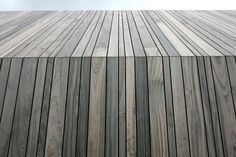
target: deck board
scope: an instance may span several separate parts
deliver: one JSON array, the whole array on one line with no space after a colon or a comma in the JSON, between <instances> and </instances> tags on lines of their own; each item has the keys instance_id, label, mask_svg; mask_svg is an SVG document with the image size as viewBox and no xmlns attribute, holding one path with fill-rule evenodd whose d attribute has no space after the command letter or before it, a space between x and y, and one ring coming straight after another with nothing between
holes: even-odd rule
<instances>
[{"instance_id":1,"label":"deck board","mask_svg":"<svg viewBox=\"0 0 236 157\"><path fill-rule=\"evenodd\" d=\"M84 157L143 157L168 157L187 156L185 157L236 156L236 11L230 11L133 11L85 11L32 11L0 12L0 157L16 156L37 157L79 156Z\"/></svg>"}]
</instances>

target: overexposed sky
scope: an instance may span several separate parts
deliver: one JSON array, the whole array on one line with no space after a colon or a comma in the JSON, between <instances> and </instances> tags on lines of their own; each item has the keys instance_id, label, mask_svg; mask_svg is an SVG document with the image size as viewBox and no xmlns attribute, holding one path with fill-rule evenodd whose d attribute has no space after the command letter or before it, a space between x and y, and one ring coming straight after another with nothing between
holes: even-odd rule
<instances>
[{"instance_id":1,"label":"overexposed sky","mask_svg":"<svg viewBox=\"0 0 236 157\"><path fill-rule=\"evenodd\" d=\"M207 10L216 9L229 9L233 10L236 9L236 0L0 0L0 10L130 10L138 10L143 9L141 10L162 9L200 9L209 9Z\"/></svg>"}]
</instances>

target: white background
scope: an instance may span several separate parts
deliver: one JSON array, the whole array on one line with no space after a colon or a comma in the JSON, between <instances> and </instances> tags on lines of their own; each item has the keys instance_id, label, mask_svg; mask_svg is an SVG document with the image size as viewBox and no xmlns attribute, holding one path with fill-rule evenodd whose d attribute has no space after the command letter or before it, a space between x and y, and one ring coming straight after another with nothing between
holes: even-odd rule
<instances>
[{"instance_id":1,"label":"white background","mask_svg":"<svg viewBox=\"0 0 236 157\"><path fill-rule=\"evenodd\" d=\"M236 9L236 0L0 0L0 10L89 10L129 10L127 9L134 10L139 10L164 9L202 9L212 10L213 9L220 9L225 10L229 9L233 10Z\"/></svg>"}]
</instances>

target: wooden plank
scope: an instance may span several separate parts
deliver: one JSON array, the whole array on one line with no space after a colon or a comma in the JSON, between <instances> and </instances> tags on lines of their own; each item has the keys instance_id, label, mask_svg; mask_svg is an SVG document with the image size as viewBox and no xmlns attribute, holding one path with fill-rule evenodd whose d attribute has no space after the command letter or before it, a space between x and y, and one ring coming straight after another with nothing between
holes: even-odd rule
<instances>
[{"instance_id":1,"label":"wooden plank","mask_svg":"<svg viewBox=\"0 0 236 157\"><path fill-rule=\"evenodd\" d=\"M11 59L3 59L2 64L1 62L0 77L0 90L1 88L0 93L0 123L1 121L3 107L5 96L6 91L7 87L8 78L11 64Z\"/></svg>"},{"instance_id":2,"label":"wooden plank","mask_svg":"<svg viewBox=\"0 0 236 157\"><path fill-rule=\"evenodd\" d=\"M137 123L136 118L136 104L135 85L135 67L134 57L127 57L126 60L126 102L126 128L127 130L126 135L127 149L126 156L129 157L137 156L137 146L136 142L137 142L136 123Z\"/></svg>"},{"instance_id":3,"label":"wooden plank","mask_svg":"<svg viewBox=\"0 0 236 157\"><path fill-rule=\"evenodd\" d=\"M233 57L226 57L226 59L228 71L230 82L230 86L232 94L234 106L234 110L236 111L236 65L235 58Z\"/></svg>"},{"instance_id":4,"label":"wooden plank","mask_svg":"<svg viewBox=\"0 0 236 157\"><path fill-rule=\"evenodd\" d=\"M72 34L66 43L62 48L57 55L59 57L67 57L71 55L74 51L76 47L80 41L82 37L83 37L85 32L90 25L93 20L94 20L95 16L97 13L94 11L92 12L84 19L80 21L80 24L73 34Z\"/></svg>"},{"instance_id":5,"label":"wooden plank","mask_svg":"<svg viewBox=\"0 0 236 157\"><path fill-rule=\"evenodd\" d=\"M136 26L142 43L147 56L160 56L160 53L157 48L152 39L141 18L138 12L139 11L132 11L132 13L134 20Z\"/></svg>"},{"instance_id":6,"label":"wooden plank","mask_svg":"<svg viewBox=\"0 0 236 157\"><path fill-rule=\"evenodd\" d=\"M88 12L84 11L76 18L75 19L63 33L48 47L40 57L55 57L62 48L67 41L68 41L70 37L77 28L78 27L80 23L79 21L84 18L88 15Z\"/></svg>"},{"instance_id":7,"label":"wooden plank","mask_svg":"<svg viewBox=\"0 0 236 157\"><path fill-rule=\"evenodd\" d=\"M50 105L48 123L46 142L45 152L44 156L46 157L55 156L60 156L62 155L63 137L65 108L66 102L67 84L68 74L69 62L69 58L56 58L55 60L53 78L51 96L50 101Z\"/></svg>"},{"instance_id":8,"label":"wooden plank","mask_svg":"<svg viewBox=\"0 0 236 157\"><path fill-rule=\"evenodd\" d=\"M124 43L124 31L123 24L122 11L119 11L119 13L118 17L119 15L118 19L119 17L118 21L119 19L118 24L119 25L118 28L119 26L118 33L119 31L118 38L118 45L119 43L118 48L119 46L118 50L119 48L118 56L122 56L123 57L125 56Z\"/></svg>"},{"instance_id":9,"label":"wooden plank","mask_svg":"<svg viewBox=\"0 0 236 157\"><path fill-rule=\"evenodd\" d=\"M211 60L212 72L215 88L216 98L219 111L220 120L222 135L223 144L224 148L224 152L226 156L233 156L235 153L235 148L236 138L234 138L236 135L235 117L235 113L232 96L230 87L229 78L226 67L226 62L224 57L211 57Z\"/></svg>"},{"instance_id":10,"label":"wooden plank","mask_svg":"<svg viewBox=\"0 0 236 157\"><path fill-rule=\"evenodd\" d=\"M51 90L53 77L54 59L55 58L48 58L47 61L47 68L45 77L44 90L42 103L40 119L39 130L37 142L37 147L36 152L38 157L43 157L44 155L45 148L46 144L45 145L46 141L47 129L49 112L50 104Z\"/></svg>"},{"instance_id":11,"label":"wooden plank","mask_svg":"<svg viewBox=\"0 0 236 157\"><path fill-rule=\"evenodd\" d=\"M181 58L179 57L173 57L171 58L170 59L170 64L171 72L172 84L173 102L175 119L176 135L177 157L178 156L190 156L189 136L188 127L188 123L187 119L185 102L184 95L183 79L181 65Z\"/></svg>"},{"instance_id":12,"label":"wooden plank","mask_svg":"<svg viewBox=\"0 0 236 157\"><path fill-rule=\"evenodd\" d=\"M136 27L133 19L132 14L130 11L125 12L127 13L126 17L127 17L128 24L131 38L132 43L134 51L133 51L135 56L145 56L146 54L142 46L141 40Z\"/></svg>"},{"instance_id":13,"label":"wooden plank","mask_svg":"<svg viewBox=\"0 0 236 157\"><path fill-rule=\"evenodd\" d=\"M118 22L119 24L118 17L118 13L119 12L115 11L113 17L112 23L111 25L111 29L109 43L108 51L107 56L110 57L117 57L118 55L118 51L119 37L118 39L119 35L119 27Z\"/></svg>"},{"instance_id":14,"label":"wooden plank","mask_svg":"<svg viewBox=\"0 0 236 157\"><path fill-rule=\"evenodd\" d=\"M126 157L126 152L127 148L126 143L126 62L125 57L121 57L117 60L119 60L119 65L118 69L119 75L118 73L119 87L118 92L119 97L118 99L118 103L119 109L118 107L119 115L119 133L118 138L119 136L119 157Z\"/></svg>"},{"instance_id":15,"label":"wooden plank","mask_svg":"<svg viewBox=\"0 0 236 157\"><path fill-rule=\"evenodd\" d=\"M36 154L38 139L39 128L41 112L43 96L45 79L47 62L47 58L40 58L38 62L37 75L35 84L34 95L32 105L31 118L29 128L29 132L27 145L27 149L26 155L27 157L36 156Z\"/></svg>"},{"instance_id":16,"label":"wooden plank","mask_svg":"<svg viewBox=\"0 0 236 157\"><path fill-rule=\"evenodd\" d=\"M177 56L179 55L177 51L174 48L166 37L160 29L156 24L158 21L153 20L149 15L147 11L144 11L142 12L145 18L148 22L149 24L152 28L155 34L164 48L166 52L169 56Z\"/></svg>"},{"instance_id":17,"label":"wooden plank","mask_svg":"<svg viewBox=\"0 0 236 157\"><path fill-rule=\"evenodd\" d=\"M85 33L83 37L75 49L72 55L70 56L75 57L81 57L84 53L85 49L86 49L88 44L90 40L93 35L94 32L98 26L99 21L101 21L102 17L102 13L104 16L104 12L98 12L98 13L95 17L93 21L88 29Z\"/></svg>"},{"instance_id":18,"label":"wooden plank","mask_svg":"<svg viewBox=\"0 0 236 157\"><path fill-rule=\"evenodd\" d=\"M23 61L21 79L20 77L20 82L18 90L18 94L15 111L14 119L12 128L11 137L8 156L25 156L27 146L28 134L31 116L32 103L34 95L34 91L35 81L37 73L37 69L38 59L34 58L29 58L31 59L24 59Z\"/></svg>"},{"instance_id":19,"label":"wooden plank","mask_svg":"<svg viewBox=\"0 0 236 157\"><path fill-rule=\"evenodd\" d=\"M148 91L148 85L147 66L147 61L145 57L136 57L135 60L135 74L136 100L137 128L137 155L140 156L150 156L151 154L151 144L150 125L150 121L149 112L150 114Z\"/></svg>"},{"instance_id":20,"label":"wooden plank","mask_svg":"<svg viewBox=\"0 0 236 157\"><path fill-rule=\"evenodd\" d=\"M216 154L219 154L219 156L224 156L224 151L221 132L222 132L221 130L219 116L219 112L217 104L216 99L215 89L213 80L212 71L210 60L210 57L204 57L204 64L206 76L207 84L208 91L209 97L209 102L211 111L213 127L215 143L216 147Z\"/></svg>"},{"instance_id":21,"label":"wooden plank","mask_svg":"<svg viewBox=\"0 0 236 157\"><path fill-rule=\"evenodd\" d=\"M113 19L113 13L112 11L108 11L103 23L102 27L97 40L92 56L95 57L105 57L107 54L108 53L109 41L111 30L111 26Z\"/></svg>"},{"instance_id":22,"label":"wooden plank","mask_svg":"<svg viewBox=\"0 0 236 157\"><path fill-rule=\"evenodd\" d=\"M75 156L76 150L76 143L77 129L78 109L79 100L80 80L81 58L71 58L70 60L70 64L69 73L67 95L65 112L65 120L63 140L63 156Z\"/></svg>"},{"instance_id":23,"label":"wooden plank","mask_svg":"<svg viewBox=\"0 0 236 157\"><path fill-rule=\"evenodd\" d=\"M200 87L199 82L198 72L196 58L194 57L183 57L182 59L183 77L184 85L185 99L188 122L189 133L195 133L193 134L189 134L189 138L190 146L191 156L196 156L196 157L200 156L205 157L203 156L208 156L207 143L205 131L205 119L204 119L202 103Z\"/></svg>"},{"instance_id":24,"label":"wooden plank","mask_svg":"<svg viewBox=\"0 0 236 157\"><path fill-rule=\"evenodd\" d=\"M202 101L203 111L205 122L206 134L207 140L207 144L209 156L216 156L216 154L220 154L218 155L223 156L222 152L222 148L217 150L216 148L216 144L215 144L217 140L214 138L221 138L216 136L215 137L215 133L214 126L212 118L213 118L211 106L209 98L209 94L207 82L205 66L204 65L204 58L202 57L197 57L198 73L199 77L199 81L201 92L201 97Z\"/></svg>"},{"instance_id":25,"label":"wooden plank","mask_svg":"<svg viewBox=\"0 0 236 157\"><path fill-rule=\"evenodd\" d=\"M5 99L4 101L4 105L0 128L0 140L1 138L0 147L0 156L5 157L7 157L9 148L11 135L14 113L16 105L16 102L18 91L19 82L21 73L22 59L12 59L12 61L8 81Z\"/></svg>"},{"instance_id":26,"label":"wooden plank","mask_svg":"<svg viewBox=\"0 0 236 157\"><path fill-rule=\"evenodd\" d=\"M91 62L91 58L89 57L85 57L87 58L82 58L81 65L81 82L79 96L80 96L79 101L79 107L78 122L77 127L78 125L77 133L76 156L85 157L87 157L87 149L88 131L88 124L89 112L90 94L90 78Z\"/></svg>"},{"instance_id":27,"label":"wooden plank","mask_svg":"<svg viewBox=\"0 0 236 157\"><path fill-rule=\"evenodd\" d=\"M164 72L163 76L165 89L165 102L166 106L167 128L168 140L169 156L177 157L177 149L176 136L175 119L174 115L175 117L173 102L172 87L170 63L170 58L168 57L163 57L163 68Z\"/></svg>"},{"instance_id":28,"label":"wooden plank","mask_svg":"<svg viewBox=\"0 0 236 157\"><path fill-rule=\"evenodd\" d=\"M119 95L118 68L118 57L108 57L107 60L107 70L106 68L107 73L107 77L106 96L106 123L105 140L106 138L105 145L105 155L107 156L118 157L119 155L119 142L118 138L119 134L118 135L119 127L118 129L119 123L118 115L119 113L119 106L118 101Z\"/></svg>"},{"instance_id":29,"label":"wooden plank","mask_svg":"<svg viewBox=\"0 0 236 157\"><path fill-rule=\"evenodd\" d=\"M167 120L166 114L164 84L164 79L162 58L160 57L147 57L148 80L149 91L148 92L149 99L150 113L150 121L151 143L151 156L156 156L165 157L169 156L168 153L168 146L167 125L166 118Z\"/></svg>"},{"instance_id":30,"label":"wooden plank","mask_svg":"<svg viewBox=\"0 0 236 157\"><path fill-rule=\"evenodd\" d=\"M101 157L105 155L105 117L106 89L106 58L104 57L93 57L91 63L91 77L90 94L89 115L88 137L87 156L90 157Z\"/></svg>"}]
</instances>

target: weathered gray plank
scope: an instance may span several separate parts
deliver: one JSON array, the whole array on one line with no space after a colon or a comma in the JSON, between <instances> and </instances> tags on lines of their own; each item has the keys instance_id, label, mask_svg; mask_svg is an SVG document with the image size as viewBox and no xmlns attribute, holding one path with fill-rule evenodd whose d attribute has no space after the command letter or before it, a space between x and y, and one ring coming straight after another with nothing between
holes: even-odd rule
<instances>
[{"instance_id":1,"label":"weathered gray plank","mask_svg":"<svg viewBox=\"0 0 236 157\"><path fill-rule=\"evenodd\" d=\"M40 58L38 62L37 74L36 79L34 92L34 96L32 104L32 110L30 123L29 128L29 132L27 145L27 149L26 156L29 157L36 156L36 153L38 141L39 128L41 112L43 96L45 79L47 62L47 58Z\"/></svg>"},{"instance_id":2,"label":"weathered gray plank","mask_svg":"<svg viewBox=\"0 0 236 157\"><path fill-rule=\"evenodd\" d=\"M62 155L63 137L65 108L66 104L67 83L68 78L69 58L56 58L55 60L53 78L51 93L50 104L47 133L46 142L45 153L45 157L57 156L61 156Z\"/></svg>"},{"instance_id":3,"label":"weathered gray plank","mask_svg":"<svg viewBox=\"0 0 236 157\"><path fill-rule=\"evenodd\" d=\"M170 60L170 58L168 57L163 57L163 68L164 72L163 76L165 89L165 99L166 109L167 125L168 143L169 152L169 156L171 156L176 157L177 155L176 136L175 120L174 114L175 115L174 111L173 100L171 78Z\"/></svg>"},{"instance_id":4,"label":"weathered gray plank","mask_svg":"<svg viewBox=\"0 0 236 157\"><path fill-rule=\"evenodd\" d=\"M42 103L40 119L40 123L38 136L37 145L37 155L38 157L42 157L44 156L44 152L46 140L47 128L48 124L48 120L50 104L51 91L53 75L54 62L54 58L48 58L47 61L47 67L45 79L44 88L43 98Z\"/></svg>"},{"instance_id":5,"label":"weathered gray plank","mask_svg":"<svg viewBox=\"0 0 236 157\"><path fill-rule=\"evenodd\" d=\"M1 88L0 93L0 121L1 123L1 119L3 107L5 96L6 91L7 87L8 78L11 64L11 59L3 59L2 64L1 62L0 77L0 90Z\"/></svg>"},{"instance_id":6,"label":"weathered gray plank","mask_svg":"<svg viewBox=\"0 0 236 157\"><path fill-rule=\"evenodd\" d=\"M216 100L216 97L214 83L212 74L212 70L210 61L210 57L204 57L204 64L206 76L208 92L209 96L209 102L211 111L213 127L215 143L216 147L216 153L220 156L224 156L224 151L222 139L220 123L219 116L219 112Z\"/></svg>"},{"instance_id":7,"label":"weathered gray plank","mask_svg":"<svg viewBox=\"0 0 236 157\"><path fill-rule=\"evenodd\" d=\"M137 156L150 156L151 154L151 144L150 127L149 106L148 87L148 78L147 73L148 75L147 68L147 61L145 57L136 57L135 60L135 87L136 101L137 127Z\"/></svg>"},{"instance_id":8,"label":"weathered gray plank","mask_svg":"<svg viewBox=\"0 0 236 157\"><path fill-rule=\"evenodd\" d=\"M189 137L191 156L195 156L196 157L200 156L204 157L208 156L207 144L205 130L205 121L203 113L201 94L200 89L196 59L195 57L183 57L182 59L183 75L184 85L185 99L188 122L189 132Z\"/></svg>"},{"instance_id":9,"label":"weathered gray plank","mask_svg":"<svg viewBox=\"0 0 236 157\"><path fill-rule=\"evenodd\" d=\"M229 78L226 65L225 57L211 57L211 60L212 72L215 88L216 98L219 112L220 120L222 135L223 144L224 148L224 152L226 156L233 156L235 155L236 133L236 128L235 121L236 123L234 108L232 96L230 87Z\"/></svg>"},{"instance_id":10,"label":"weathered gray plank","mask_svg":"<svg viewBox=\"0 0 236 157\"><path fill-rule=\"evenodd\" d=\"M21 73L22 59L12 59L12 60L8 82L6 92L6 96L5 98L3 111L0 128L0 140L1 138L0 147L0 156L5 157L7 157L10 143L11 132L12 130L12 126L14 118L14 114L16 103L17 96L18 92L19 81Z\"/></svg>"},{"instance_id":11,"label":"weathered gray plank","mask_svg":"<svg viewBox=\"0 0 236 157\"><path fill-rule=\"evenodd\" d=\"M27 59L23 59L22 72L20 80L20 82L18 90L18 94L15 111L14 114L14 119L12 128L11 137L8 156L17 156L21 157L25 156L26 152L28 136L29 124L30 126L31 113L32 103L34 94L35 78L36 80L37 69L38 59L34 58L31 58Z\"/></svg>"},{"instance_id":12,"label":"weathered gray plank","mask_svg":"<svg viewBox=\"0 0 236 157\"><path fill-rule=\"evenodd\" d=\"M104 57L93 57L91 63L91 76L90 95L90 99L89 116L88 137L87 156L90 157L103 157L105 154L105 106L106 101L105 97L106 93L106 58Z\"/></svg>"},{"instance_id":13,"label":"weathered gray plank","mask_svg":"<svg viewBox=\"0 0 236 157\"><path fill-rule=\"evenodd\" d=\"M173 102L175 119L176 135L177 157L178 156L190 156L189 137L187 116L186 113L186 109L184 95L183 79L182 75L181 62L181 58L179 57L173 57L171 58L170 59L170 64L171 72L172 84Z\"/></svg>"},{"instance_id":14,"label":"weathered gray plank","mask_svg":"<svg viewBox=\"0 0 236 157\"><path fill-rule=\"evenodd\" d=\"M106 129L105 134L106 138L105 145L105 149L106 153L105 156L110 157L110 156L117 157L119 156L119 151L118 135L119 137L118 130L119 122L118 118L119 110L118 100L119 96L118 97L119 92L118 79L118 58L116 57L108 57L107 60L107 73L106 100Z\"/></svg>"},{"instance_id":15,"label":"weathered gray plank","mask_svg":"<svg viewBox=\"0 0 236 157\"><path fill-rule=\"evenodd\" d=\"M126 60L126 102L126 122L127 134L126 132L127 151L126 153L127 157L130 157L137 156L137 146L136 142L137 142L136 123L136 104L135 85L135 67L134 57L127 57Z\"/></svg>"},{"instance_id":16,"label":"weathered gray plank","mask_svg":"<svg viewBox=\"0 0 236 157\"><path fill-rule=\"evenodd\" d=\"M148 83L149 89L148 94L149 98L150 114L150 122L151 144L151 156L156 156L165 157L169 156L168 153L168 146L167 125L166 118L167 120L166 114L164 84L164 76L162 58L160 57L147 57L148 79Z\"/></svg>"},{"instance_id":17,"label":"weathered gray plank","mask_svg":"<svg viewBox=\"0 0 236 157\"><path fill-rule=\"evenodd\" d=\"M74 157L76 152L76 139L77 129L78 109L79 100L80 80L80 74L81 58L71 58L70 61L69 75L68 84L66 105L65 112L65 123L64 127L63 146L63 156L69 156Z\"/></svg>"},{"instance_id":18,"label":"weathered gray plank","mask_svg":"<svg viewBox=\"0 0 236 157\"><path fill-rule=\"evenodd\" d=\"M125 57L121 57L117 60L119 60L119 79L118 77L119 83L119 90L118 97L119 95L118 101L119 109L118 107L119 117L119 136L119 157L125 157L126 155L126 147L127 149L126 142L126 77L125 79L126 73L126 66Z\"/></svg>"},{"instance_id":19,"label":"weathered gray plank","mask_svg":"<svg viewBox=\"0 0 236 157\"><path fill-rule=\"evenodd\" d=\"M91 58L89 57L85 57L87 58L82 58L81 65L81 81L80 90L79 95L80 93L79 102L79 107L78 122L77 127L78 125L77 134L76 156L85 157L87 156L87 148L88 130L88 123L89 111L90 93L90 74Z\"/></svg>"}]
</instances>

